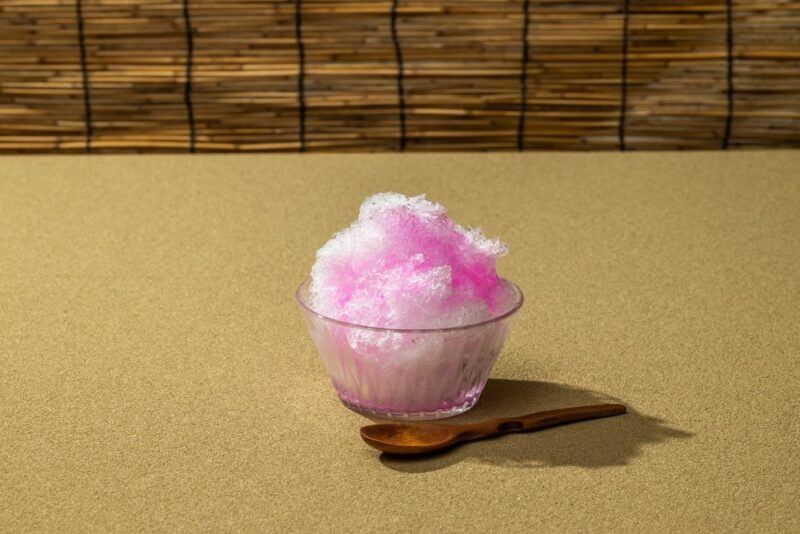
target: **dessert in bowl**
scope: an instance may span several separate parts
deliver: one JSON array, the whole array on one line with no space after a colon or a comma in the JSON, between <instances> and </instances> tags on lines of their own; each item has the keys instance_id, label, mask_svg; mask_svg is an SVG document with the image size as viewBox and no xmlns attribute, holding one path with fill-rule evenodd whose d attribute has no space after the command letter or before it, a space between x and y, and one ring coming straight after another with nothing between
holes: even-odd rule
<instances>
[{"instance_id":1,"label":"dessert in bowl","mask_svg":"<svg viewBox=\"0 0 800 534\"><path fill-rule=\"evenodd\" d=\"M487 239L479 229L465 229L448 218L443 207L420 196L411 198L391 192L370 196L363 203L357 220L348 228L334 235L319 251L309 280L302 283L295 294L312 338L339 397L347 407L363 413L393 419L432 419L456 415L470 409L477 401L524 299L521 289L496 274L495 259L507 253L507 246L495 239Z\"/></svg>"}]
</instances>

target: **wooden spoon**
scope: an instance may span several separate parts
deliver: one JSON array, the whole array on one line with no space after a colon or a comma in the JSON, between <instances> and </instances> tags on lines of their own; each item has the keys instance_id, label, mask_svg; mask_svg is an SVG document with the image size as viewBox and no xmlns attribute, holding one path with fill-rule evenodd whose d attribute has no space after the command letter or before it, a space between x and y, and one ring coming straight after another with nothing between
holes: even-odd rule
<instances>
[{"instance_id":1,"label":"wooden spoon","mask_svg":"<svg viewBox=\"0 0 800 534\"><path fill-rule=\"evenodd\" d=\"M579 421L607 417L626 413L626 406L619 404L602 404L596 405L568 408L540 412L516 417L492 419L476 423L459 425L429 424L378 424L365 426L360 429L361 438L369 445L386 453L409 455L422 454L449 447L461 442L470 441L506 434L531 431Z\"/></svg>"}]
</instances>

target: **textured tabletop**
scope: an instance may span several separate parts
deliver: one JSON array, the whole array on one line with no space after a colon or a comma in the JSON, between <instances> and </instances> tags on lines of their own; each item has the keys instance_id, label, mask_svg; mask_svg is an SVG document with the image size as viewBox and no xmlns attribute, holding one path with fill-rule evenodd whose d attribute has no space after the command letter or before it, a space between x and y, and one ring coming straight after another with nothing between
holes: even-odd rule
<instances>
[{"instance_id":1,"label":"textured tabletop","mask_svg":"<svg viewBox=\"0 0 800 534\"><path fill-rule=\"evenodd\" d=\"M498 531L790 531L797 527L800 478L800 401L800 151L726 153L260 156L6 157L0 166L0 531L30 531L489 532ZM461 421L615 399L631 407L628 415L467 445L444 455L413 461L381 457L361 442L357 428L369 421L339 405L295 307L293 289L309 272L316 248L354 218L362 197L383 190L422 193L444 204L456 220L502 237L512 248L498 270L525 289L527 300L479 405Z\"/></svg>"}]
</instances>

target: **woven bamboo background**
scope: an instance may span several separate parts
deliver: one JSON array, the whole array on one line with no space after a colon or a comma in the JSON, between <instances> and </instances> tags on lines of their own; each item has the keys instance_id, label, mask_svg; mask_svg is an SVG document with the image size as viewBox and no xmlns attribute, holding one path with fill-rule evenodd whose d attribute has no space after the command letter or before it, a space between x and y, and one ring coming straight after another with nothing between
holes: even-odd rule
<instances>
[{"instance_id":1,"label":"woven bamboo background","mask_svg":"<svg viewBox=\"0 0 800 534\"><path fill-rule=\"evenodd\" d=\"M704 149L800 146L800 1L672 0L388 0L384 1L300 0L0 0L0 153L82 152L499 150L566 149Z\"/></svg>"}]
</instances>

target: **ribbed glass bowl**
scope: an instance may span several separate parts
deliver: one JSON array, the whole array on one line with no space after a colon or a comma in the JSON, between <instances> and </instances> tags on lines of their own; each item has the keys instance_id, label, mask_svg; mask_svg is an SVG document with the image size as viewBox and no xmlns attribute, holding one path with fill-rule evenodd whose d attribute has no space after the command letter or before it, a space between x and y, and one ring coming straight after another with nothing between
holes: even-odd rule
<instances>
[{"instance_id":1,"label":"ribbed glass bowl","mask_svg":"<svg viewBox=\"0 0 800 534\"><path fill-rule=\"evenodd\" d=\"M491 319L479 323L449 328L425 329L400 329L378 328L352 324L324 316L314 311L309 304L309 280L305 280L296 291L296 299L312 338L334 387L343 404L354 411L387 419L422 420L443 418L463 413L475 405L506 339L516 313L522 306L524 299L522 291L511 282L515 297L506 310Z\"/></svg>"}]
</instances>

